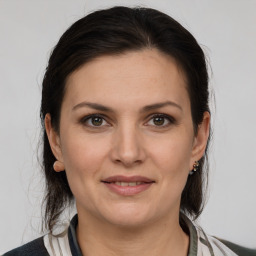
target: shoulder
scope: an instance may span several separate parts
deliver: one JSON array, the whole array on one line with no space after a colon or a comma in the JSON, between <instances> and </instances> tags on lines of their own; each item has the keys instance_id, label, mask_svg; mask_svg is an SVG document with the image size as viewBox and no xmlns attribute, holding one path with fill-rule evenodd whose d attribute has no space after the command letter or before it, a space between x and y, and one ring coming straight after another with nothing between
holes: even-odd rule
<instances>
[{"instance_id":1,"label":"shoulder","mask_svg":"<svg viewBox=\"0 0 256 256\"><path fill-rule=\"evenodd\" d=\"M236 244L219 238L213 236L205 235L204 233L204 238L200 237L200 242L205 245L207 245L214 254L212 255L224 255L251 256L256 256L256 250L254 249L250 249Z\"/></svg>"},{"instance_id":2,"label":"shoulder","mask_svg":"<svg viewBox=\"0 0 256 256\"><path fill-rule=\"evenodd\" d=\"M42 256L49 256L44 244L44 238L42 237L39 238L34 240L28 243L21 246L10 251L5 253L3 256Z\"/></svg>"},{"instance_id":3,"label":"shoulder","mask_svg":"<svg viewBox=\"0 0 256 256\"><path fill-rule=\"evenodd\" d=\"M250 249L236 244L229 241L223 240L224 239L215 238L230 249L238 255L245 256L255 256L256 254L256 249Z\"/></svg>"},{"instance_id":4,"label":"shoulder","mask_svg":"<svg viewBox=\"0 0 256 256\"><path fill-rule=\"evenodd\" d=\"M190 236L193 231L193 227L194 229L194 235L192 236L196 237L197 243L197 255L213 255L218 256L216 255L243 256L256 256L256 249L250 249L236 244L210 235L206 234L201 227L192 223L191 227L190 228Z\"/></svg>"}]
</instances>

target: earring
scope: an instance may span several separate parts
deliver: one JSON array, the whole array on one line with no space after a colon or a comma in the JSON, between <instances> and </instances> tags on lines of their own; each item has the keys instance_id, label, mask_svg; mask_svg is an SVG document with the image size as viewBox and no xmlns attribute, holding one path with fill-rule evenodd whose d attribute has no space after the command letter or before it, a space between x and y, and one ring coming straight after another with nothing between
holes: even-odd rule
<instances>
[{"instance_id":1,"label":"earring","mask_svg":"<svg viewBox=\"0 0 256 256\"><path fill-rule=\"evenodd\" d=\"M57 172L65 171L64 170L65 168L63 163L57 160L56 160L53 165L53 169Z\"/></svg>"},{"instance_id":2,"label":"earring","mask_svg":"<svg viewBox=\"0 0 256 256\"><path fill-rule=\"evenodd\" d=\"M189 175L193 175L198 169L200 164L199 165L199 161L195 161L195 163L193 165L193 170L189 172Z\"/></svg>"}]
</instances>

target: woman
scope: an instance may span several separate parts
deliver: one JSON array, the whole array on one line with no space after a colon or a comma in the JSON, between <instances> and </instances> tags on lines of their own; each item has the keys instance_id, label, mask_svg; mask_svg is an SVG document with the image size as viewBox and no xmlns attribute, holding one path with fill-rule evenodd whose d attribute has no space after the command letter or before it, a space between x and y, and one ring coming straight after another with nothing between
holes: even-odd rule
<instances>
[{"instance_id":1,"label":"woman","mask_svg":"<svg viewBox=\"0 0 256 256\"><path fill-rule=\"evenodd\" d=\"M248 250L238 254L243 248L231 246L205 234L201 228L195 226L190 219L197 219L203 208L207 170L207 146L209 142L210 126L210 118L207 68L203 51L191 34L172 18L156 10L143 8L114 7L110 9L95 12L79 20L65 32L52 52L43 82L41 112L44 146L43 161L46 180L45 213L45 221L48 234L32 242L7 253L5 255L131 255L255 255ZM70 206L74 201L78 212L71 221L69 228L60 234L56 234L55 228L64 209Z\"/></svg>"}]
</instances>

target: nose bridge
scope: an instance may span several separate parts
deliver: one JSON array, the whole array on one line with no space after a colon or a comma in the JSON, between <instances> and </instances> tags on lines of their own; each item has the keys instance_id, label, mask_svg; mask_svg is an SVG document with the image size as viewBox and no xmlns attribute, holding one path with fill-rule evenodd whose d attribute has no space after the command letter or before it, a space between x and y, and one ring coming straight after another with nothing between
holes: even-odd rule
<instances>
[{"instance_id":1,"label":"nose bridge","mask_svg":"<svg viewBox=\"0 0 256 256\"><path fill-rule=\"evenodd\" d=\"M144 158L145 157L145 153L142 146L141 139L142 141L141 135L139 129L136 125L136 124L129 122L125 122L121 124L120 124L116 130L113 137L112 156L114 161L117 162L121 162L126 166L141 162Z\"/></svg>"}]
</instances>

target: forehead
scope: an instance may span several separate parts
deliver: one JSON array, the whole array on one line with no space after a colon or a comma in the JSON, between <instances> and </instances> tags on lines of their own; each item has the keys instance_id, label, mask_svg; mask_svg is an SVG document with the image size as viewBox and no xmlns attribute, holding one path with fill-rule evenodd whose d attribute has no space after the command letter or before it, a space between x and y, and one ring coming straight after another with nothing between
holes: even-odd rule
<instances>
[{"instance_id":1,"label":"forehead","mask_svg":"<svg viewBox=\"0 0 256 256\"><path fill-rule=\"evenodd\" d=\"M172 57L165 55L154 49L144 49L146 50L128 52L120 55L108 56L101 56L85 64L77 70L72 73L67 80L64 101L68 101L69 104L76 104L85 100L93 101L109 104L122 104L125 102L128 107L129 101L134 107L134 103L139 104L171 100L175 102L181 102L188 101L188 94L186 88L185 76Z\"/></svg>"}]
</instances>

